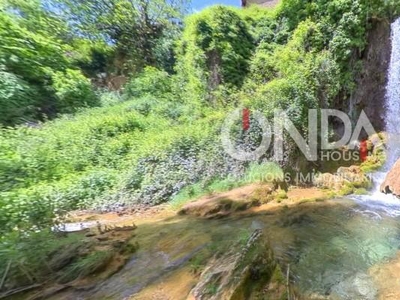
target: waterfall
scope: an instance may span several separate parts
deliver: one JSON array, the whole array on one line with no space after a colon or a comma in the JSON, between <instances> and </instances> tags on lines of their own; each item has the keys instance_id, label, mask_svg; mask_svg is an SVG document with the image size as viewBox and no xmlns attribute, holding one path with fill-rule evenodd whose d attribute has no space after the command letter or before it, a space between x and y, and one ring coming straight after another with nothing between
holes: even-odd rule
<instances>
[{"instance_id":1,"label":"waterfall","mask_svg":"<svg viewBox=\"0 0 400 300\"><path fill-rule=\"evenodd\" d=\"M399 157L400 143L400 18L391 25L391 38L392 48L390 65L388 71L388 81L386 89L386 112L385 114L386 130L388 134L388 145L386 169L391 168Z\"/></svg>"},{"instance_id":2,"label":"waterfall","mask_svg":"<svg viewBox=\"0 0 400 300\"><path fill-rule=\"evenodd\" d=\"M386 195L380 192L380 186L389 171L400 156L400 18L391 25L391 42L392 46L390 63L387 74L388 80L386 88L385 105L385 125L388 136L387 145L387 160L382 170L373 174L373 181L375 185L375 188L371 195L357 196L353 196L360 202L374 210L386 211L388 214L393 215L400 216L400 203L398 199L392 195Z\"/></svg>"},{"instance_id":3,"label":"waterfall","mask_svg":"<svg viewBox=\"0 0 400 300\"><path fill-rule=\"evenodd\" d=\"M384 180L387 173L400 156L400 98L400 17L391 26L391 44L392 46L390 64L387 73L388 82L387 80L385 103L385 128L388 135L387 148L387 160L382 171L373 174L373 180L375 184L375 196L380 193L379 189L380 185Z\"/></svg>"}]
</instances>

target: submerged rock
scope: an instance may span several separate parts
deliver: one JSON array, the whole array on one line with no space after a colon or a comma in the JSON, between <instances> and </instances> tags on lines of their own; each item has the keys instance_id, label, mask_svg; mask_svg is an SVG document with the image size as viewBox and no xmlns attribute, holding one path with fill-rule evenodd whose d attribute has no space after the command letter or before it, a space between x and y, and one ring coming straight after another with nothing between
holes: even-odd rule
<instances>
[{"instance_id":1,"label":"submerged rock","mask_svg":"<svg viewBox=\"0 0 400 300\"><path fill-rule=\"evenodd\" d=\"M202 273L198 283L191 292L188 299L203 300L223 299L230 300L254 299L260 297L265 289L274 290L274 300L278 294L286 293L286 286L283 284L284 280L274 282L274 286L267 287L268 285L276 272L279 268L274 258L273 251L263 236L261 230L256 229L248 240L246 245L239 251L233 249L221 257L215 257L209 263Z\"/></svg>"},{"instance_id":2,"label":"submerged rock","mask_svg":"<svg viewBox=\"0 0 400 300\"><path fill-rule=\"evenodd\" d=\"M372 279L367 274L361 273L357 273L336 285L332 289L331 297L334 299L355 300L359 299L362 300L372 300L377 299L377 290Z\"/></svg>"},{"instance_id":3,"label":"submerged rock","mask_svg":"<svg viewBox=\"0 0 400 300\"><path fill-rule=\"evenodd\" d=\"M381 192L385 193L386 194L392 194L396 196L396 197L400 197L400 158L395 164L394 166L387 175L385 180L382 184L380 188Z\"/></svg>"}]
</instances>

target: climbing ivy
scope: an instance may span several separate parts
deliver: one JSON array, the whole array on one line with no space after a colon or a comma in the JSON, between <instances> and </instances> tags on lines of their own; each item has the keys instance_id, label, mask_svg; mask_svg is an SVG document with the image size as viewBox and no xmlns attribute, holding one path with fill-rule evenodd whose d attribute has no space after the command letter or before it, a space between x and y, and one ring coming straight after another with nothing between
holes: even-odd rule
<instances>
[{"instance_id":1,"label":"climbing ivy","mask_svg":"<svg viewBox=\"0 0 400 300\"><path fill-rule=\"evenodd\" d=\"M186 25L182 38L179 44L178 63L177 69L186 85L187 93L198 100L209 99L209 93L216 90L219 85L225 85L230 88L235 87L240 87L243 83L249 69L249 63L253 50L255 46L255 42L247 24L235 10L231 8L223 6L214 6L187 18Z\"/></svg>"}]
</instances>

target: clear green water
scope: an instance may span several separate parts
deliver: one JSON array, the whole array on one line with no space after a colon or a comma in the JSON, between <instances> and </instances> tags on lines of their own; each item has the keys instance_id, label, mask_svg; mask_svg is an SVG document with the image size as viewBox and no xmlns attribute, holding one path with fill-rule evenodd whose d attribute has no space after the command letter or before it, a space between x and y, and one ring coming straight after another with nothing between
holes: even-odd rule
<instances>
[{"instance_id":1,"label":"clear green water","mask_svg":"<svg viewBox=\"0 0 400 300\"><path fill-rule=\"evenodd\" d=\"M310 294L326 295L334 299L364 300L377 298L377 289L372 278L368 274L368 269L374 265L386 262L395 256L400 247L400 217L396 216L397 208L388 206L382 202L337 200L337 205L329 207L322 205L307 209L291 210L284 214L281 220L276 223L279 229L272 227L270 231L274 248L279 260L290 267L292 278L303 292Z\"/></svg>"},{"instance_id":2,"label":"clear green water","mask_svg":"<svg viewBox=\"0 0 400 300\"><path fill-rule=\"evenodd\" d=\"M127 299L145 287L163 278L170 276L171 272L191 263L192 258L211 245L219 248L228 246L246 233L259 228L263 228L284 272L289 268L291 280L303 294L309 295L308 299L321 299L321 295L334 300L373 300L378 298L378 289L368 271L372 266L390 261L397 253L400 247L400 206L396 199L393 203L378 201L365 197L358 199L345 199L314 203L306 203L290 208L282 208L275 211L262 211L255 214L218 220L204 220L191 217L176 217L149 225L139 226L136 238L140 246L139 250L121 271L90 289L82 291L67 291L51 299ZM212 256L213 252L208 251L208 258ZM182 295L183 300L188 295Z\"/></svg>"}]
</instances>

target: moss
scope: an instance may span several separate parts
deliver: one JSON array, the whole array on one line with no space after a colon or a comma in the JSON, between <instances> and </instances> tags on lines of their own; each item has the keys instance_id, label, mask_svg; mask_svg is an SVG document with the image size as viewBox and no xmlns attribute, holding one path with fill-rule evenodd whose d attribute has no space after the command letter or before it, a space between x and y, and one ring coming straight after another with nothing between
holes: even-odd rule
<instances>
[{"instance_id":1,"label":"moss","mask_svg":"<svg viewBox=\"0 0 400 300\"><path fill-rule=\"evenodd\" d=\"M262 290L264 286L270 282L277 265L271 249L261 238L251 246L247 251L240 264L236 269L236 275L239 279L242 276L243 280L230 299L254 299L257 294ZM246 274L242 274L245 269Z\"/></svg>"},{"instance_id":2,"label":"moss","mask_svg":"<svg viewBox=\"0 0 400 300\"><path fill-rule=\"evenodd\" d=\"M366 189L362 188L359 188L355 190L354 193L354 194L359 195L364 195L368 194L368 191Z\"/></svg>"},{"instance_id":3,"label":"moss","mask_svg":"<svg viewBox=\"0 0 400 300\"><path fill-rule=\"evenodd\" d=\"M341 196L346 196L352 194L354 191L354 187L351 185L348 184L346 185L339 190L338 195Z\"/></svg>"},{"instance_id":4,"label":"moss","mask_svg":"<svg viewBox=\"0 0 400 300\"><path fill-rule=\"evenodd\" d=\"M337 195L335 191L328 191L326 195L326 198L329 199L335 198Z\"/></svg>"},{"instance_id":5,"label":"moss","mask_svg":"<svg viewBox=\"0 0 400 300\"><path fill-rule=\"evenodd\" d=\"M201 273L207 261L207 256L204 252L200 252L190 260L190 269L192 273L196 275L197 274Z\"/></svg>"},{"instance_id":6,"label":"moss","mask_svg":"<svg viewBox=\"0 0 400 300\"><path fill-rule=\"evenodd\" d=\"M284 276L282 271L279 265L277 265L271 279L271 282L275 282L281 284L285 282L285 276Z\"/></svg>"},{"instance_id":7,"label":"moss","mask_svg":"<svg viewBox=\"0 0 400 300\"><path fill-rule=\"evenodd\" d=\"M281 200L287 199L288 197L286 191L285 191L281 189L280 189L276 191L275 195L276 199Z\"/></svg>"},{"instance_id":8,"label":"moss","mask_svg":"<svg viewBox=\"0 0 400 300\"><path fill-rule=\"evenodd\" d=\"M255 190L253 194L252 193L252 198L253 200L258 201L262 204L266 204L273 200L274 200L273 189L273 187L271 186L264 186Z\"/></svg>"},{"instance_id":9,"label":"moss","mask_svg":"<svg viewBox=\"0 0 400 300\"><path fill-rule=\"evenodd\" d=\"M369 173L380 169L385 163L387 159L385 149L385 145L387 141L385 134L381 132L376 135L378 136L371 137L369 141L368 140L369 150L373 150L372 155L368 156L366 161L361 164L361 170L365 173ZM375 141L375 148L373 148L373 144L371 140L372 139L378 139L381 141Z\"/></svg>"},{"instance_id":10,"label":"moss","mask_svg":"<svg viewBox=\"0 0 400 300\"><path fill-rule=\"evenodd\" d=\"M218 285L216 283L212 283L208 285L206 289L207 294L210 295L215 295L217 293L218 289Z\"/></svg>"}]
</instances>

